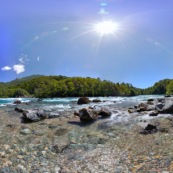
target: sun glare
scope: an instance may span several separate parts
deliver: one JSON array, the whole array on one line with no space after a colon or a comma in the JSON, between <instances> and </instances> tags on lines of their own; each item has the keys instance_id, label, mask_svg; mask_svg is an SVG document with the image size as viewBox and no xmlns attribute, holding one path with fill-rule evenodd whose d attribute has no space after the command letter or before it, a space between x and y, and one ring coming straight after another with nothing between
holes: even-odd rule
<instances>
[{"instance_id":1,"label":"sun glare","mask_svg":"<svg viewBox=\"0 0 173 173\"><path fill-rule=\"evenodd\" d=\"M95 24L94 29L95 31L102 35L110 34L114 34L115 32L119 30L119 24L111 21L105 21Z\"/></svg>"}]
</instances>

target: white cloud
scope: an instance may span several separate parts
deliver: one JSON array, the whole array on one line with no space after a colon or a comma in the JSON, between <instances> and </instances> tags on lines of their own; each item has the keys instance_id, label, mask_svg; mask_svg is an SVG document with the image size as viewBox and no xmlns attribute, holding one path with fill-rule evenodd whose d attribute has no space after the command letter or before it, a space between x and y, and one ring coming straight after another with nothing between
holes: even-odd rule
<instances>
[{"instance_id":1,"label":"white cloud","mask_svg":"<svg viewBox=\"0 0 173 173\"><path fill-rule=\"evenodd\" d=\"M2 71L6 71L11 70L11 67L7 66L3 66L5 67L1 68Z\"/></svg>"},{"instance_id":2,"label":"white cloud","mask_svg":"<svg viewBox=\"0 0 173 173\"><path fill-rule=\"evenodd\" d=\"M38 55L37 60L38 61L40 61L40 57Z\"/></svg>"},{"instance_id":3,"label":"white cloud","mask_svg":"<svg viewBox=\"0 0 173 173\"><path fill-rule=\"evenodd\" d=\"M25 71L25 66L22 64L17 64L13 66L13 70L18 74L19 74Z\"/></svg>"},{"instance_id":4,"label":"white cloud","mask_svg":"<svg viewBox=\"0 0 173 173\"><path fill-rule=\"evenodd\" d=\"M11 70L11 67L7 66L3 66L5 67L1 68L2 71L7 71Z\"/></svg>"}]
</instances>

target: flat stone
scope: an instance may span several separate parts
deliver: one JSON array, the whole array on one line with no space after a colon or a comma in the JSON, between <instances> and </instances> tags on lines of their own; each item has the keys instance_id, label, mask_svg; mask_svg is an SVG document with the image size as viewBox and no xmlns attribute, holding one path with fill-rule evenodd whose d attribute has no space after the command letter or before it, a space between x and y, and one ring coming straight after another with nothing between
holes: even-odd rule
<instances>
[{"instance_id":1,"label":"flat stone","mask_svg":"<svg viewBox=\"0 0 173 173\"><path fill-rule=\"evenodd\" d=\"M21 134L26 135L33 133L32 132L30 129L26 128L21 130L20 131Z\"/></svg>"}]
</instances>

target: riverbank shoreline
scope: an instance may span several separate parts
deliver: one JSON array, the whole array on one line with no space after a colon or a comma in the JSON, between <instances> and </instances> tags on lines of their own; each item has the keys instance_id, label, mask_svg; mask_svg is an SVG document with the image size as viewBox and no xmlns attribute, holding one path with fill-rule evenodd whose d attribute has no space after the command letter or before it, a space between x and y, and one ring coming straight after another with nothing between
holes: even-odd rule
<instances>
[{"instance_id":1,"label":"riverbank shoreline","mask_svg":"<svg viewBox=\"0 0 173 173\"><path fill-rule=\"evenodd\" d=\"M103 172L115 173L123 172L127 173L144 172L155 172L166 173L163 171L173 172L173 142L173 122L170 117L164 118L153 118L148 120L142 119L134 119L127 109L116 108L115 111L119 111L119 115L115 118L125 115L130 117L129 119L122 121L114 121L115 117L111 116L110 118L100 119L89 124L82 124L78 117L74 116L72 112L65 112L64 115L53 119L46 119L40 122L25 124L21 123L20 115L14 112L15 116L13 116L13 111L8 112L0 111L0 157L2 158L0 162L0 172L16 172L29 173L33 172L44 173L67 173L84 172L88 173ZM156 133L153 133L145 135L140 133L143 129L141 124L146 124L149 123L159 126L161 130ZM141 114L135 116L140 118Z\"/></svg>"},{"instance_id":2,"label":"riverbank shoreline","mask_svg":"<svg viewBox=\"0 0 173 173\"><path fill-rule=\"evenodd\" d=\"M95 121L88 123L82 123L79 118L73 114L73 111L64 111L61 115L56 118L50 119L45 119L41 121L32 123L22 123L21 118L22 114L17 112L13 109L0 110L0 159L0 173L15 173L19 172L26 173L84 173L104 173L102 172L114 173L169 173L173 172L173 118L172 114L159 114L156 116L149 116L150 111L143 111L144 102L138 107L128 110L127 106L133 104L133 102L120 108L116 102L108 106L109 110L113 113L110 117L104 118L99 118ZM155 127L154 131L146 131L146 126ZM85 107L89 107L91 105L85 105Z\"/></svg>"}]
</instances>

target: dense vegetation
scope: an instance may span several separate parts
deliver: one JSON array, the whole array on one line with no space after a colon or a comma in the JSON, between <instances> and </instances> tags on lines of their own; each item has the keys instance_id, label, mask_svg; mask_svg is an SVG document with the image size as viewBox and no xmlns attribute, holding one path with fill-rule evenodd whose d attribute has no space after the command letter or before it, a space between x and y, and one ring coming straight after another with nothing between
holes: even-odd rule
<instances>
[{"instance_id":1,"label":"dense vegetation","mask_svg":"<svg viewBox=\"0 0 173 173\"><path fill-rule=\"evenodd\" d=\"M17 79L7 83L0 83L0 97L35 97L39 98L58 97L68 97L91 96L132 96L144 94L173 94L173 80L168 79L162 80L154 84L153 86L146 89L139 89L134 87L130 84L126 83L114 83L110 81L104 80L103 81L98 78L97 79L88 77L85 78L79 77L53 76L49 76L33 75L35 76L24 77L26 78Z\"/></svg>"},{"instance_id":2,"label":"dense vegetation","mask_svg":"<svg viewBox=\"0 0 173 173\"><path fill-rule=\"evenodd\" d=\"M103 81L98 78L97 79L88 77L84 78L80 77L76 77L56 76L39 76L35 75L37 76L32 76L20 79L17 79L13 81L6 83L0 83L0 97L20 97L29 96L41 98L56 97L68 97L77 96L75 97L84 96L131 96L135 95L140 94L141 90L133 87L132 85L125 83L119 84L104 80Z\"/></svg>"}]
</instances>

